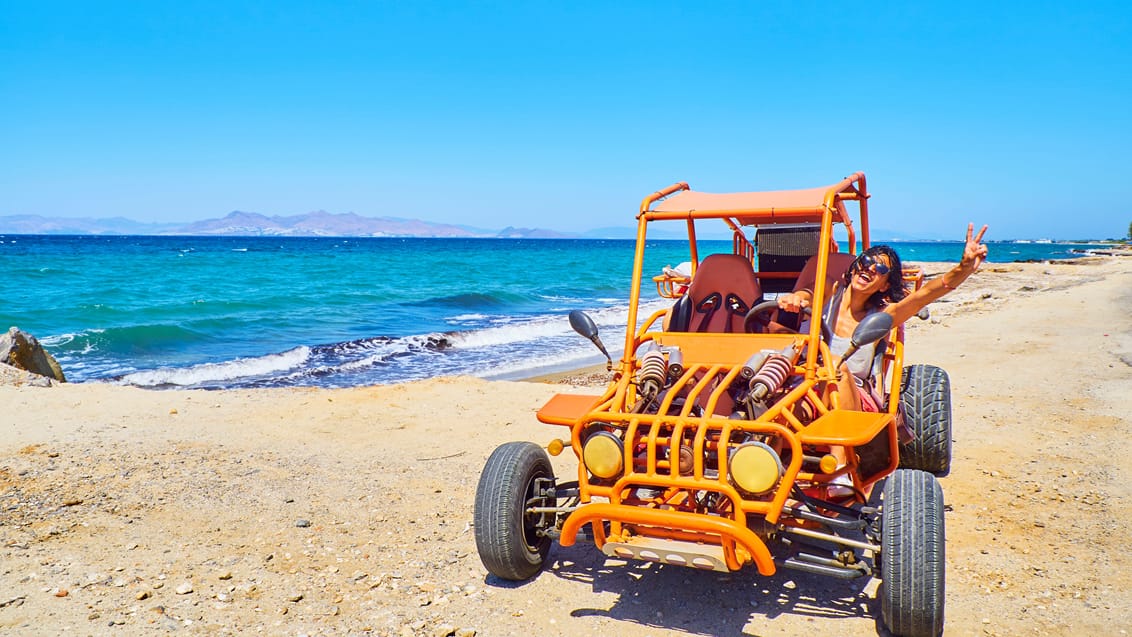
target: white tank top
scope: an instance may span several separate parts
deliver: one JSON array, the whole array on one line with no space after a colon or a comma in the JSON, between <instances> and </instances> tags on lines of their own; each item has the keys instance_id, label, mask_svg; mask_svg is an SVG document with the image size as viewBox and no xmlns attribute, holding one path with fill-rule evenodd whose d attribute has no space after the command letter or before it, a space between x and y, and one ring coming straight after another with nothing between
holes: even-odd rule
<instances>
[{"instance_id":1,"label":"white tank top","mask_svg":"<svg viewBox=\"0 0 1132 637\"><path fill-rule=\"evenodd\" d=\"M832 355L836 358L840 358L849 348L851 344L851 337L838 336L834 332L834 325L836 321L835 313L840 304L844 292L844 288L838 288L834 293L825 307L823 314L823 337L826 341ZM862 385L874 372L873 366L878 362L875 358L877 343L871 343L862 346L850 357L845 361L850 371L858 380L858 385Z\"/></svg>"},{"instance_id":2,"label":"white tank top","mask_svg":"<svg viewBox=\"0 0 1132 637\"><path fill-rule=\"evenodd\" d=\"M871 376L876 347L875 342L862 346L850 357L845 361L851 373L863 382ZM833 334L828 344L833 357L839 357L849 349L851 342L851 338Z\"/></svg>"}]
</instances>

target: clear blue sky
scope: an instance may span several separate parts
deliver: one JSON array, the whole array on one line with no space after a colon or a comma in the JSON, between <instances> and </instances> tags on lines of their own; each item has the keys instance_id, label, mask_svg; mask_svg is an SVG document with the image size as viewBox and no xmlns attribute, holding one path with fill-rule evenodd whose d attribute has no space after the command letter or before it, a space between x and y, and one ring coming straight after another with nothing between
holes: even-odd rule
<instances>
[{"instance_id":1,"label":"clear blue sky","mask_svg":"<svg viewBox=\"0 0 1132 637\"><path fill-rule=\"evenodd\" d=\"M189 221L223 216L233 209L291 216L313 210L415 218L498 229L508 225L571 230L630 225L642 196L676 181L716 192L804 187L833 183L857 169L869 175L874 225L939 238L960 238L968 221L991 224L990 239L1124 237L1132 217L1127 198L1132 162L1132 2L1063 2L829 3L815 2L538 2L514 3L379 2L33 2L0 0L0 215L130 218L141 221Z\"/></svg>"}]
</instances>

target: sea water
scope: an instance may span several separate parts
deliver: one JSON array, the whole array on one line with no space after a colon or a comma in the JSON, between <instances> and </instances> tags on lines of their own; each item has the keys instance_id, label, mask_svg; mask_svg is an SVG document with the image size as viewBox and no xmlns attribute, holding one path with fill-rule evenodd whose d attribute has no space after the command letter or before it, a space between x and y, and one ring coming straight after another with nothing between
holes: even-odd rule
<instances>
[{"instance_id":1,"label":"sea water","mask_svg":"<svg viewBox=\"0 0 1132 637\"><path fill-rule=\"evenodd\" d=\"M631 240L213 237L0 235L0 330L14 325L35 336L59 361L70 382L102 381L156 388L224 388L278 386L349 387L459 374L509 380L603 362L594 345L571 330L565 315L576 308L590 313L615 358L624 340L634 248ZM659 297L650 277L689 258L685 241L651 241L646 252L641 319L672 302ZM991 243L991 261L1071 258L1095 245ZM954 242L893 243L906 261L956 261L963 245ZM705 241L700 255L730 251L730 241Z\"/></svg>"}]
</instances>

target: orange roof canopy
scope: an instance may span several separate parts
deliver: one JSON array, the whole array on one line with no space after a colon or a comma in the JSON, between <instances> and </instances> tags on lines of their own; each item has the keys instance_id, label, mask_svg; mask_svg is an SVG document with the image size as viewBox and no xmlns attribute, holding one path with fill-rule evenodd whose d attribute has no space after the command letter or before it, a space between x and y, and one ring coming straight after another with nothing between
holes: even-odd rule
<instances>
[{"instance_id":1,"label":"orange roof canopy","mask_svg":"<svg viewBox=\"0 0 1132 637\"><path fill-rule=\"evenodd\" d=\"M820 211L829 192L838 185L831 186L799 190L790 190L759 192L725 193L710 193L687 190L675 194L655 204L650 210L661 212L754 211L781 209Z\"/></svg>"}]
</instances>

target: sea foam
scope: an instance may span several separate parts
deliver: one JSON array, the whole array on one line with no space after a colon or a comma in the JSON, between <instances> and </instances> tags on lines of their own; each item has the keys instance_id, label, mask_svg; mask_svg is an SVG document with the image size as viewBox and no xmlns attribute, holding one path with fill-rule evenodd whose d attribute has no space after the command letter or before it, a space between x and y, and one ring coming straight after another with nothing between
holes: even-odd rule
<instances>
[{"instance_id":1,"label":"sea foam","mask_svg":"<svg viewBox=\"0 0 1132 637\"><path fill-rule=\"evenodd\" d=\"M286 352L259 357L239 359L218 363L208 363L182 368L165 368L131 373L121 377L120 381L127 384L143 387L194 386L209 382L226 381L281 372L301 366L310 356L311 348L300 346Z\"/></svg>"}]
</instances>

